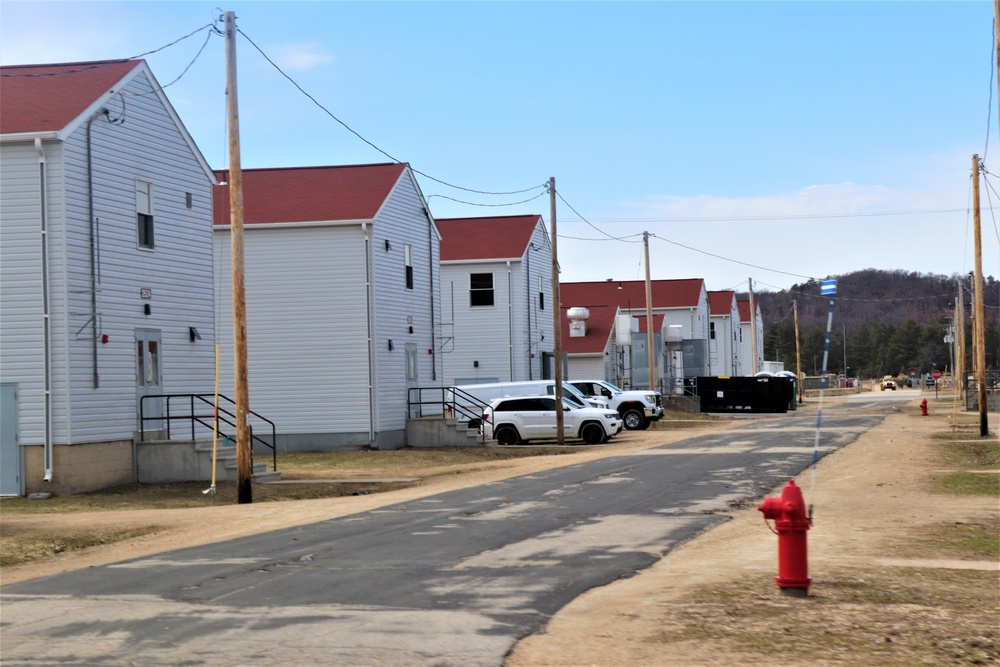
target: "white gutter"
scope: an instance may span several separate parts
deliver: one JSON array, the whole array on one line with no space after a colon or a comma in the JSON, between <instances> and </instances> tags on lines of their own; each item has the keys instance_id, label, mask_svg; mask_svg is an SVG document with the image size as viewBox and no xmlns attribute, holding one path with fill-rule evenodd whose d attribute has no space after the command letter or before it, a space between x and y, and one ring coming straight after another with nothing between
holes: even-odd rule
<instances>
[{"instance_id":1,"label":"white gutter","mask_svg":"<svg viewBox=\"0 0 1000 667\"><path fill-rule=\"evenodd\" d=\"M36 137L33 142L39 161L39 184L41 271L42 293L42 306L44 374L44 460L43 464L44 470L43 481L50 482L53 476L52 412L51 345L50 310L48 240L47 213L46 201L47 199L46 158L41 138Z\"/></svg>"},{"instance_id":2,"label":"white gutter","mask_svg":"<svg viewBox=\"0 0 1000 667\"><path fill-rule=\"evenodd\" d=\"M508 317L508 345L509 367L509 373L510 381L514 382L514 357L513 334L513 323L512 286L511 263L508 259L506 263L507 271Z\"/></svg>"},{"instance_id":3,"label":"white gutter","mask_svg":"<svg viewBox=\"0 0 1000 667\"><path fill-rule=\"evenodd\" d=\"M369 446L374 446L375 432L375 408L373 355L374 351L372 335L372 317L371 306L372 302L371 289L371 276L370 261L371 241L367 222L362 222L361 227L364 238L365 267L366 303L366 315L368 360L369 442Z\"/></svg>"}]
</instances>

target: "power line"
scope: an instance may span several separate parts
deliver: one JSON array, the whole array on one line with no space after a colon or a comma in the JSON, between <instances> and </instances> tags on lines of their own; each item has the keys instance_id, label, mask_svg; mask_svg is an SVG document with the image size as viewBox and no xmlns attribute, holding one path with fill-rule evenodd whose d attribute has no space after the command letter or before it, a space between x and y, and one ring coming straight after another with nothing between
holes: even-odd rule
<instances>
[{"instance_id":1,"label":"power line","mask_svg":"<svg viewBox=\"0 0 1000 667\"><path fill-rule=\"evenodd\" d=\"M427 201L433 198L441 198L470 206L487 207L501 207L518 205L530 202L543 196L547 193L543 191L538 194L527 199L515 202L494 204L489 204L470 202L461 200L447 196L438 194L433 194L426 197Z\"/></svg>"},{"instance_id":2,"label":"power line","mask_svg":"<svg viewBox=\"0 0 1000 667\"><path fill-rule=\"evenodd\" d=\"M242 30L236 30L249 42L274 69L291 83L295 88L332 119L363 142L395 163L403 163L403 161L396 158L367 139L348 125L329 110L285 72ZM520 190L501 192L479 190L456 185L432 176L411 166L412 171L430 180L451 188L477 194L502 196L526 193L546 186L544 183Z\"/></svg>"},{"instance_id":3,"label":"power line","mask_svg":"<svg viewBox=\"0 0 1000 667\"><path fill-rule=\"evenodd\" d=\"M864 217L878 217L962 213L968 210L963 209L935 209L854 213L847 213L775 215L749 216L719 216L659 218L629 218L599 219L595 222L617 223L660 223L683 222L727 222L801 220Z\"/></svg>"},{"instance_id":4,"label":"power line","mask_svg":"<svg viewBox=\"0 0 1000 667\"><path fill-rule=\"evenodd\" d=\"M654 234L650 234L651 237L656 238L667 243L695 252L733 263L770 272L801 278L810 279L815 279L814 277L770 268L737 260L689 246Z\"/></svg>"},{"instance_id":5,"label":"power line","mask_svg":"<svg viewBox=\"0 0 1000 667\"><path fill-rule=\"evenodd\" d=\"M991 45L990 70L988 102L988 106L986 132L986 136L982 158L985 163L988 149L991 129L991 124L993 101L994 76L996 70L996 66L993 60L995 56L996 42L997 38L996 31L996 25L994 21L993 34L993 40Z\"/></svg>"},{"instance_id":6,"label":"power line","mask_svg":"<svg viewBox=\"0 0 1000 667\"><path fill-rule=\"evenodd\" d=\"M559 199L575 214L585 223L592 228L609 239L617 241L635 242L637 241L626 241L627 237L616 237L604 231L596 226L588 220L573 207L562 195L558 190L556 194Z\"/></svg>"},{"instance_id":7,"label":"power line","mask_svg":"<svg viewBox=\"0 0 1000 667\"><path fill-rule=\"evenodd\" d=\"M215 30L215 24L217 21L201 27L161 47L126 58L120 59L105 60L98 63L87 65L81 65L80 67L68 70L61 70L57 72L39 72L27 74L16 74L0 73L0 77L15 78L27 78L61 76L71 74L87 71L105 66L109 63L118 63L141 59L147 56L160 52L181 42L204 30Z\"/></svg>"}]
</instances>

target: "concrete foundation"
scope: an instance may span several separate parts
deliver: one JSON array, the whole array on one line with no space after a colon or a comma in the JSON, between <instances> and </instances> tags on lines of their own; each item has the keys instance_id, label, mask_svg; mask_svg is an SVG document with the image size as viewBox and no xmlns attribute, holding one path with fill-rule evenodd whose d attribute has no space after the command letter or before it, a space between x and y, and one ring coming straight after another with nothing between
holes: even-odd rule
<instances>
[{"instance_id":1,"label":"concrete foundation","mask_svg":"<svg viewBox=\"0 0 1000 667\"><path fill-rule=\"evenodd\" d=\"M44 449L42 445L23 446L25 494L50 492L55 495L66 495L85 492L133 482L132 440L115 441L53 446L53 474L50 482L44 482Z\"/></svg>"}]
</instances>

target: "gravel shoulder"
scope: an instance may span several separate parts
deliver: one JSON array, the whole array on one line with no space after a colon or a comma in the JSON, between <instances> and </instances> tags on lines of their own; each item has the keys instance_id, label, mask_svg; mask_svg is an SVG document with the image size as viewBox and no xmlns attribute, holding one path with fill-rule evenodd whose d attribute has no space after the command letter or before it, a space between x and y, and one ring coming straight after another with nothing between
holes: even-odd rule
<instances>
[{"instance_id":1,"label":"gravel shoulder","mask_svg":"<svg viewBox=\"0 0 1000 667\"><path fill-rule=\"evenodd\" d=\"M777 568L777 541L754 506L734 512L732 520L675 549L654 566L629 579L589 591L561 610L550 622L545 632L524 639L512 653L505 667L575 666L588 665L663 667L817 665L1000 665L1000 585L998 561L936 549L925 537L955 526L986 525L995 533L998 520L997 496L959 496L936 491L932 480L941 466L933 435L950 431L950 413L921 418L915 401L852 444L821 459L816 473L814 527L808 532L811 585L809 598L791 598L780 594L773 581ZM795 479L810 496L811 470Z\"/></svg>"}]
</instances>

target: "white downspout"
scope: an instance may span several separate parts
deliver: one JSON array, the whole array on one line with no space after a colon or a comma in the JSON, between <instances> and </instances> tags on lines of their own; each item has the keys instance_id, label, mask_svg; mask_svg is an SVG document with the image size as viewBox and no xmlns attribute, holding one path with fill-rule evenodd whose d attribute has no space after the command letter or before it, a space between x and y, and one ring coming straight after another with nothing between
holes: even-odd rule
<instances>
[{"instance_id":1,"label":"white downspout","mask_svg":"<svg viewBox=\"0 0 1000 667\"><path fill-rule=\"evenodd\" d=\"M373 354L374 349L372 335L371 300L370 236L367 222L362 222L362 229L364 240L365 264L365 272L367 345L368 363L369 439L370 446L374 445L375 431L375 410Z\"/></svg>"},{"instance_id":2,"label":"white downspout","mask_svg":"<svg viewBox=\"0 0 1000 667\"><path fill-rule=\"evenodd\" d=\"M509 367L509 373L510 381L514 382L514 357L513 334L513 319L511 263L508 259L506 263L507 271L508 317L508 345Z\"/></svg>"},{"instance_id":3,"label":"white downspout","mask_svg":"<svg viewBox=\"0 0 1000 667\"><path fill-rule=\"evenodd\" d=\"M47 210L46 155L40 138L35 138L34 145L39 160L40 220L41 270L43 316L42 317L43 331L44 383L44 460L43 464L44 470L43 481L50 482L53 477L52 408L51 351L50 303Z\"/></svg>"}]
</instances>

